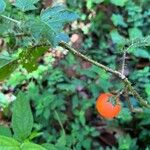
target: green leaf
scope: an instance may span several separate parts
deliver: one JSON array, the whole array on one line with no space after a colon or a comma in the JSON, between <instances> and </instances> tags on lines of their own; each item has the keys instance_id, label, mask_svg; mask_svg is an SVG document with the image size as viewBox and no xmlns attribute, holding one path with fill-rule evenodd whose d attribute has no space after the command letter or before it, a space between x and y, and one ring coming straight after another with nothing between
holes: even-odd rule
<instances>
[{"instance_id":1,"label":"green leaf","mask_svg":"<svg viewBox=\"0 0 150 150\"><path fill-rule=\"evenodd\" d=\"M123 108L125 109L122 109L117 118L119 118L122 122L126 122L129 121L127 122L131 121L132 118L131 113L128 108Z\"/></svg>"},{"instance_id":2,"label":"green leaf","mask_svg":"<svg viewBox=\"0 0 150 150\"><path fill-rule=\"evenodd\" d=\"M24 12L27 11L36 9L35 4L40 0L15 0L15 4L14 5L18 8Z\"/></svg>"},{"instance_id":3,"label":"green leaf","mask_svg":"<svg viewBox=\"0 0 150 150\"><path fill-rule=\"evenodd\" d=\"M150 84L146 84L145 87L145 91L149 97L150 95Z\"/></svg>"},{"instance_id":4,"label":"green leaf","mask_svg":"<svg viewBox=\"0 0 150 150\"><path fill-rule=\"evenodd\" d=\"M138 57L150 59L150 53L144 49L138 48L136 49L132 52L136 57Z\"/></svg>"},{"instance_id":5,"label":"green leaf","mask_svg":"<svg viewBox=\"0 0 150 150\"><path fill-rule=\"evenodd\" d=\"M59 148L64 147L66 146L66 137L65 133L62 133L61 137L59 138L56 144L56 147L61 147Z\"/></svg>"},{"instance_id":6,"label":"green leaf","mask_svg":"<svg viewBox=\"0 0 150 150\"><path fill-rule=\"evenodd\" d=\"M137 149L137 148L136 144L137 146L136 139L132 139L129 134L122 136L118 138L119 146L119 148L117 149L122 150L126 150L133 149L133 148Z\"/></svg>"},{"instance_id":7,"label":"green leaf","mask_svg":"<svg viewBox=\"0 0 150 150\"><path fill-rule=\"evenodd\" d=\"M93 0L94 3L99 4L105 1L103 0Z\"/></svg>"},{"instance_id":8,"label":"green leaf","mask_svg":"<svg viewBox=\"0 0 150 150\"><path fill-rule=\"evenodd\" d=\"M58 150L54 144L44 143L46 144L41 145L44 147L48 150Z\"/></svg>"},{"instance_id":9,"label":"green leaf","mask_svg":"<svg viewBox=\"0 0 150 150\"><path fill-rule=\"evenodd\" d=\"M78 18L78 15L66 9L66 7L62 5L58 5L51 8L47 8L47 9L41 11L40 18L36 19L31 19L26 22L26 26L30 31L34 39L39 42L40 41L46 41L46 40L50 42L53 46L57 46L60 41L65 41L66 43L69 39L67 35L63 33L62 32L63 28L65 24L75 20Z\"/></svg>"},{"instance_id":10,"label":"green leaf","mask_svg":"<svg viewBox=\"0 0 150 150\"><path fill-rule=\"evenodd\" d=\"M21 53L19 55L19 61L28 72L31 72L37 69L38 65L37 62L38 58L44 54L48 49L48 47L37 47L33 48L23 49Z\"/></svg>"},{"instance_id":11,"label":"green leaf","mask_svg":"<svg viewBox=\"0 0 150 150\"><path fill-rule=\"evenodd\" d=\"M39 145L33 143L27 142L25 143L24 143L20 146L20 150L47 150L45 148Z\"/></svg>"},{"instance_id":12,"label":"green leaf","mask_svg":"<svg viewBox=\"0 0 150 150\"><path fill-rule=\"evenodd\" d=\"M34 20L34 21L32 20L27 23L27 27L30 29L31 33L36 40L42 40L46 39L54 46L55 46L61 41L67 41L69 40L68 36L63 33L62 34L62 30L65 24L75 20L78 18L78 15L66 9L65 6L61 5L57 6L55 6L51 8L48 8L46 9L41 12L40 19Z\"/></svg>"},{"instance_id":13,"label":"green leaf","mask_svg":"<svg viewBox=\"0 0 150 150\"><path fill-rule=\"evenodd\" d=\"M69 36L67 34L63 33L58 33L60 34L57 34L53 41L53 45L55 46L56 44L57 46L60 41L68 42L69 40Z\"/></svg>"},{"instance_id":14,"label":"green leaf","mask_svg":"<svg viewBox=\"0 0 150 150\"><path fill-rule=\"evenodd\" d=\"M119 34L120 33L116 30L112 30L110 33L112 40L115 44L122 45L126 44L125 43L125 38Z\"/></svg>"},{"instance_id":15,"label":"green leaf","mask_svg":"<svg viewBox=\"0 0 150 150\"><path fill-rule=\"evenodd\" d=\"M93 4L99 4L103 2L105 0L87 0L86 5L87 8L90 9L93 7Z\"/></svg>"},{"instance_id":16,"label":"green leaf","mask_svg":"<svg viewBox=\"0 0 150 150\"><path fill-rule=\"evenodd\" d=\"M27 95L23 93L20 92L17 97L17 99L14 103L12 118L12 127L16 138L21 141L26 139L31 133L31 131L33 127L33 118L31 110L29 103L29 100L27 99Z\"/></svg>"},{"instance_id":17,"label":"green leaf","mask_svg":"<svg viewBox=\"0 0 150 150\"><path fill-rule=\"evenodd\" d=\"M59 6L55 6L51 8L48 8L42 11L40 16L42 21L48 25L54 32L60 32L63 28L64 24L68 23L77 19L78 17L78 15L66 9L67 8L63 5L57 5Z\"/></svg>"},{"instance_id":18,"label":"green leaf","mask_svg":"<svg viewBox=\"0 0 150 150\"><path fill-rule=\"evenodd\" d=\"M7 136L8 137L12 137L12 135L11 131L9 127L7 127L0 125L0 135Z\"/></svg>"},{"instance_id":19,"label":"green leaf","mask_svg":"<svg viewBox=\"0 0 150 150\"><path fill-rule=\"evenodd\" d=\"M0 150L20 150L19 147L20 143L15 140L12 138L6 137L4 136L0 136Z\"/></svg>"},{"instance_id":20,"label":"green leaf","mask_svg":"<svg viewBox=\"0 0 150 150\"><path fill-rule=\"evenodd\" d=\"M134 28L130 28L128 32L129 32L129 35L130 39L142 38L143 37L142 32L141 30L135 27Z\"/></svg>"},{"instance_id":21,"label":"green leaf","mask_svg":"<svg viewBox=\"0 0 150 150\"><path fill-rule=\"evenodd\" d=\"M4 80L5 79L10 76L10 75L18 66L18 60L16 59L13 60L13 59L9 61L6 61L1 59L0 58L0 62L2 60L4 62L5 61L5 63L3 63L3 66L1 62L0 71L0 81Z\"/></svg>"},{"instance_id":22,"label":"green leaf","mask_svg":"<svg viewBox=\"0 0 150 150\"><path fill-rule=\"evenodd\" d=\"M45 40L49 41L53 41L53 37L57 36L55 34L50 27L39 19L36 20L32 19L27 22L26 23L26 27L29 28L30 31L32 35L35 40L35 41L40 42L41 40L44 41L44 40L47 41Z\"/></svg>"},{"instance_id":23,"label":"green leaf","mask_svg":"<svg viewBox=\"0 0 150 150\"><path fill-rule=\"evenodd\" d=\"M121 7L125 6L125 5L128 0L111 0L111 3L117 6L121 6Z\"/></svg>"},{"instance_id":24,"label":"green leaf","mask_svg":"<svg viewBox=\"0 0 150 150\"><path fill-rule=\"evenodd\" d=\"M127 27L127 25L124 21L123 17L119 14L113 14L111 18L111 20L112 20L114 25L117 26Z\"/></svg>"},{"instance_id":25,"label":"green leaf","mask_svg":"<svg viewBox=\"0 0 150 150\"><path fill-rule=\"evenodd\" d=\"M1 13L5 10L6 6L6 2L5 4L4 0L1 0L0 3L0 13Z\"/></svg>"},{"instance_id":26,"label":"green leaf","mask_svg":"<svg viewBox=\"0 0 150 150\"><path fill-rule=\"evenodd\" d=\"M7 51L3 51L5 52L0 53L0 67L1 67L8 63L12 60L12 56L11 58Z\"/></svg>"}]
</instances>

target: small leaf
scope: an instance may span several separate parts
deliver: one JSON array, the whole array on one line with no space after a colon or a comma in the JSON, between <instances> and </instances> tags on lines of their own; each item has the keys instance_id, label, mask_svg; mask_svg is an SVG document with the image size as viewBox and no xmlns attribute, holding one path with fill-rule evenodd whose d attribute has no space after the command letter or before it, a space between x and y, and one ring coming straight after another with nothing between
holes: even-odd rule
<instances>
[{"instance_id":1,"label":"small leaf","mask_svg":"<svg viewBox=\"0 0 150 150\"><path fill-rule=\"evenodd\" d=\"M119 34L120 33L116 30L112 30L110 34L113 42L116 44L123 45L125 44L125 38Z\"/></svg>"},{"instance_id":2,"label":"small leaf","mask_svg":"<svg viewBox=\"0 0 150 150\"><path fill-rule=\"evenodd\" d=\"M141 30L135 27L134 28L130 28L128 32L129 32L129 35L130 39L142 38L143 37L142 32Z\"/></svg>"},{"instance_id":3,"label":"small leaf","mask_svg":"<svg viewBox=\"0 0 150 150\"><path fill-rule=\"evenodd\" d=\"M8 137L12 137L12 135L11 131L9 127L7 127L0 125L0 135L7 136Z\"/></svg>"},{"instance_id":4,"label":"small leaf","mask_svg":"<svg viewBox=\"0 0 150 150\"><path fill-rule=\"evenodd\" d=\"M29 10L33 10L36 9L35 5L33 4L35 4L40 0L15 0L15 4L14 5L18 8L24 12Z\"/></svg>"},{"instance_id":5,"label":"small leaf","mask_svg":"<svg viewBox=\"0 0 150 150\"><path fill-rule=\"evenodd\" d=\"M131 113L128 108L123 108L125 109L122 109L117 118L118 118L122 121L125 122L129 121L127 122L131 121L132 118Z\"/></svg>"},{"instance_id":6,"label":"small leaf","mask_svg":"<svg viewBox=\"0 0 150 150\"><path fill-rule=\"evenodd\" d=\"M12 118L12 127L16 138L21 141L26 139L31 133L31 131L33 127L33 118L31 110L29 103L29 99L28 101L26 94L22 93L19 93L17 97L17 99L14 103Z\"/></svg>"},{"instance_id":7,"label":"small leaf","mask_svg":"<svg viewBox=\"0 0 150 150\"><path fill-rule=\"evenodd\" d=\"M12 138L7 137L3 136L0 135L0 150L20 150L19 147L20 143L18 142Z\"/></svg>"},{"instance_id":8,"label":"small leaf","mask_svg":"<svg viewBox=\"0 0 150 150\"><path fill-rule=\"evenodd\" d=\"M123 17L119 14L113 14L111 18L111 20L112 20L114 25L117 26L127 27L127 25L124 21Z\"/></svg>"},{"instance_id":9,"label":"small leaf","mask_svg":"<svg viewBox=\"0 0 150 150\"><path fill-rule=\"evenodd\" d=\"M34 47L36 48L32 48L24 49L19 55L19 61L28 72L31 72L37 69L38 66L37 63L38 58L44 54L48 49L48 47Z\"/></svg>"},{"instance_id":10,"label":"small leaf","mask_svg":"<svg viewBox=\"0 0 150 150\"><path fill-rule=\"evenodd\" d=\"M134 50L133 53L136 57L138 57L150 59L150 53L144 49L138 48Z\"/></svg>"},{"instance_id":11,"label":"small leaf","mask_svg":"<svg viewBox=\"0 0 150 150\"><path fill-rule=\"evenodd\" d=\"M39 145L33 143L27 142L25 143L24 143L20 146L20 150L47 150L45 148Z\"/></svg>"},{"instance_id":12,"label":"small leaf","mask_svg":"<svg viewBox=\"0 0 150 150\"><path fill-rule=\"evenodd\" d=\"M0 13L1 13L5 10L6 6L6 2L5 4L4 0L1 0L0 3Z\"/></svg>"},{"instance_id":13,"label":"small leaf","mask_svg":"<svg viewBox=\"0 0 150 150\"><path fill-rule=\"evenodd\" d=\"M125 6L125 5L128 0L111 0L111 3L117 6L121 6L121 7Z\"/></svg>"}]
</instances>

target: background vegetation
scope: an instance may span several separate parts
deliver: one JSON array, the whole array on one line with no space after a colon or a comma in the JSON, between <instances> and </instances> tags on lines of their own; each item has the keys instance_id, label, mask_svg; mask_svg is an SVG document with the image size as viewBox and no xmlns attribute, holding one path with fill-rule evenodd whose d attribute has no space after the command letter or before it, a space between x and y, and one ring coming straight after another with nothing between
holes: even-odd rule
<instances>
[{"instance_id":1,"label":"background vegetation","mask_svg":"<svg viewBox=\"0 0 150 150\"><path fill-rule=\"evenodd\" d=\"M58 45L61 40L68 41L68 37L64 32L69 35L72 46L87 56L116 70L121 70L122 64L122 57L126 46L131 45L127 50L125 69L125 74L130 80L135 88L144 99L150 102L150 58L149 45L150 11L149 7L150 3L148 0L75 0L67 0L65 3L70 10L66 10L63 6L56 6L51 9L41 10L49 6L52 7L52 3L48 4L37 0L29 0L23 1L19 0L13 1L0 1L0 96L0 150L8 149L17 150L22 142L21 149L30 150L33 146L33 150L43 149L52 150L109 150L111 149L128 150L132 149L137 150L150 150L150 109L143 108L143 112L131 113L128 107L125 95L120 96L123 109L117 118L110 120L103 119L97 112L95 108L95 102L99 94L104 92L115 93L122 90L124 86L122 82L113 75L73 55ZM131 104L136 108L141 108L134 97L128 92Z\"/></svg>"}]
</instances>

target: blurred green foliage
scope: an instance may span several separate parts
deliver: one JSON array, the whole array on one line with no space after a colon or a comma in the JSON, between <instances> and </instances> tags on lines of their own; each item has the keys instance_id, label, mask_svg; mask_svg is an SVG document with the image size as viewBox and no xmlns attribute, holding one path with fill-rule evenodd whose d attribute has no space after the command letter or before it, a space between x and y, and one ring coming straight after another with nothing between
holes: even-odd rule
<instances>
[{"instance_id":1,"label":"blurred green foliage","mask_svg":"<svg viewBox=\"0 0 150 150\"><path fill-rule=\"evenodd\" d=\"M36 0L29 1L30 5L27 5L26 1L16 0L15 5L19 10L14 9L11 5L6 7L6 11L4 13L5 5L3 0L0 3L0 12L17 19L26 22L20 26L4 19L0 18L0 36L10 34L4 38L8 46L1 51L0 58L0 80L10 75L8 79L0 84L0 106L2 110L3 119L8 121L11 125L0 126L0 149L7 145L16 150L20 148L27 150L32 148L38 150L42 149L53 150L104 150L102 149L111 150L150 149L150 118L149 120L150 110L144 109L144 113L131 113L128 108L125 98L121 97L123 109L117 119L111 120L105 120L98 115L95 109L95 103L96 99L100 93L117 91L123 89L123 84L112 75L97 67L89 64L77 58L71 54L64 55L63 58L57 57L54 58L52 52L46 47L33 48L27 47L36 44L45 44L45 40L53 46L57 46L62 39L66 41L68 38L62 31L64 23L74 20L78 17L71 12L67 12L63 7L54 7L55 10L47 9L40 14L40 7L41 3ZM82 34L83 38L81 45L82 52L92 58L116 70L120 70L122 61L121 57L127 43L138 45L128 50L126 66L125 72L137 90L146 100L150 101L150 68L148 65L150 58L149 46L147 46L149 38L145 38L149 35L150 20L149 22L150 11L149 6L150 2L145 0L140 1L128 0L89 0L85 1L75 0L66 0L69 9L74 10L79 13L80 19L75 22L76 26L70 25L71 31L66 27L69 34L75 33ZM18 40L15 36L24 30L26 34L31 33L33 37L21 36ZM135 98L129 95L132 105L139 108ZM14 97L14 102L11 102L10 97L6 95L11 93ZM62 53L60 47L56 47L54 51ZM138 38L143 38L141 42ZM56 21L61 23L57 25ZM18 142L22 141L22 145Z\"/></svg>"}]
</instances>

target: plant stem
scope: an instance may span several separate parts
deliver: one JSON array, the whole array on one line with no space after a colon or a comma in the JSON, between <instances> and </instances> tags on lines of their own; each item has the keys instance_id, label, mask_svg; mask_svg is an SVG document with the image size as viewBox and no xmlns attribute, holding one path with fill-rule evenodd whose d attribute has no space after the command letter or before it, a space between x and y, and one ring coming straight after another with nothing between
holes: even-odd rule
<instances>
[{"instance_id":1,"label":"plant stem","mask_svg":"<svg viewBox=\"0 0 150 150\"><path fill-rule=\"evenodd\" d=\"M111 73L117 76L119 76L119 78L124 79L125 77L125 76L121 74L121 73L106 66L97 62L92 59L91 59L83 54L82 54L70 46L66 43L65 42L61 42L59 45L64 48L71 52L72 53L78 56L91 63L105 70L106 71Z\"/></svg>"},{"instance_id":2,"label":"plant stem","mask_svg":"<svg viewBox=\"0 0 150 150\"><path fill-rule=\"evenodd\" d=\"M63 132L63 134L65 134L65 130L62 123L60 118L56 110L54 112L56 116L60 126Z\"/></svg>"},{"instance_id":3,"label":"plant stem","mask_svg":"<svg viewBox=\"0 0 150 150\"><path fill-rule=\"evenodd\" d=\"M122 60L123 58L122 63L122 67L121 74L124 75L125 68L126 56L126 49L123 54L123 56Z\"/></svg>"},{"instance_id":4,"label":"plant stem","mask_svg":"<svg viewBox=\"0 0 150 150\"><path fill-rule=\"evenodd\" d=\"M64 42L60 42L60 44L59 45L64 48L66 49L75 55L80 57L85 60L103 69L107 72L109 72L120 78L124 83L127 88L131 93L137 100L140 104L140 105L145 107L150 108L150 104L147 104L149 103L145 101L134 88L131 84L131 83L126 76L121 73L106 66L100 63L99 63L88 57L79 52L66 43Z\"/></svg>"}]
</instances>

